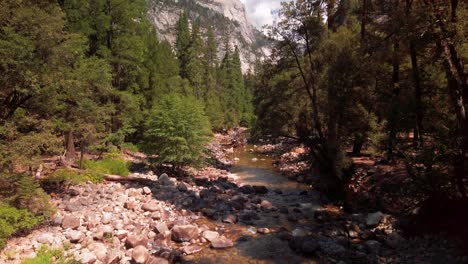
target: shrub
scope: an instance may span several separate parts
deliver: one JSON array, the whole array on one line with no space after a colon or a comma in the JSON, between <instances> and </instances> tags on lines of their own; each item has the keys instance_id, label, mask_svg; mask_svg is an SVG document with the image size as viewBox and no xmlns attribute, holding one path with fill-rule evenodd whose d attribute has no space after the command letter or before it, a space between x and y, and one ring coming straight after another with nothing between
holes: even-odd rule
<instances>
[{"instance_id":1,"label":"shrub","mask_svg":"<svg viewBox=\"0 0 468 264\"><path fill-rule=\"evenodd\" d=\"M21 232L29 231L41 223L45 219L41 216L34 216L32 213L25 209L18 209L4 203L0 203L0 248L4 247L7 239L12 235Z\"/></svg>"},{"instance_id":2,"label":"shrub","mask_svg":"<svg viewBox=\"0 0 468 264\"><path fill-rule=\"evenodd\" d=\"M202 106L194 98L177 95L169 95L162 98L157 106L153 108L145 125L145 142L144 149L146 153L158 155L158 162L163 163L169 163L177 166L196 163L201 161L202 156L205 145L209 140L211 134L209 121L203 110Z\"/></svg>"}]
</instances>

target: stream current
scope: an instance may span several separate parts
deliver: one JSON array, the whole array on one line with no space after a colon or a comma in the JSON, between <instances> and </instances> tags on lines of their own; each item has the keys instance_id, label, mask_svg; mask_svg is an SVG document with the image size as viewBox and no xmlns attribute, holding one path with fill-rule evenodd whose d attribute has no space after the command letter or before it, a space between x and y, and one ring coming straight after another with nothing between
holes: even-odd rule
<instances>
[{"instance_id":1,"label":"stream current","mask_svg":"<svg viewBox=\"0 0 468 264\"><path fill-rule=\"evenodd\" d=\"M267 194L260 196L262 200L267 200L276 208L287 208L288 213L281 213L277 210L269 210L256 209L260 219L255 220L251 226L240 222L231 225L204 219L202 224L225 231L224 235L236 242L232 248L222 250L206 249L197 254L189 256L188 259L194 263L217 263L221 264L260 263L317 263L314 261L297 254L289 248L288 240L282 239L280 234L288 231L294 234L303 234L308 232L313 224L313 213L320 205L311 201L309 196L304 196L302 192L311 188L306 185L295 182L276 172L273 165L273 160L271 156L255 153L253 145L248 145L234 149L230 157L233 161L233 165L230 171L232 175L240 185L260 185L265 186L270 190ZM267 234L260 234L255 231L261 228L269 229ZM301 219L294 219L294 211L300 211Z\"/></svg>"}]
</instances>

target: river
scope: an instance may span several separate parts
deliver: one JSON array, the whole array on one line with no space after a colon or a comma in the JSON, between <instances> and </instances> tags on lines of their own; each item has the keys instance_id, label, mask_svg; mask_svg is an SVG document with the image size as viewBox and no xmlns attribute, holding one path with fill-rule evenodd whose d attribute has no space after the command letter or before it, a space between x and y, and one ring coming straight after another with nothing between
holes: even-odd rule
<instances>
[{"instance_id":1,"label":"river","mask_svg":"<svg viewBox=\"0 0 468 264\"><path fill-rule=\"evenodd\" d=\"M267 186L270 191L261 198L270 202L276 208L282 208L282 210L256 210L260 218L251 225L240 223L231 225L205 220L204 224L222 230L226 230L225 235L237 242L233 248L222 250L206 249L199 253L187 258L195 263L217 263L221 264L260 263L316 263L315 261L297 254L289 248L288 242L283 236L290 231L296 234L308 232L313 225L313 213L319 207L318 203L312 203L302 191L308 190L309 186L292 181L274 171L273 157L256 153L252 145L245 146L235 149L230 158L234 161L231 171L237 182L243 184ZM260 234L254 231L263 228L268 228L267 234ZM300 219L295 219L295 212L300 212Z\"/></svg>"}]
</instances>

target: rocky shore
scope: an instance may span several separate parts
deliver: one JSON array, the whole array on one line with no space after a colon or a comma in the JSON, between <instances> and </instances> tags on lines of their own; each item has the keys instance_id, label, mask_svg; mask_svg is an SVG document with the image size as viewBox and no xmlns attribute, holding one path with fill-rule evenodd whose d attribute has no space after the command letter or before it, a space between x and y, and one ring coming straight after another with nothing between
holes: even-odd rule
<instances>
[{"instance_id":1,"label":"rocky shore","mask_svg":"<svg viewBox=\"0 0 468 264\"><path fill-rule=\"evenodd\" d=\"M150 170L131 174L142 181L130 183L107 182L99 184L88 183L84 185L72 187L52 199L58 211L47 225L25 236L11 239L0 255L0 263L21 263L21 259L34 257L43 245L53 248L62 248L65 254L82 263L215 263L419 263L431 263L435 259L440 263L462 263L467 259L458 252L453 243L441 237L422 238L407 238L397 226L397 219L390 215L378 211L350 213L330 203L326 197L311 188L282 189L246 184L227 170L234 162L228 158L233 148L245 142L242 133L237 132L224 135L216 135L215 140L210 146L213 165L198 170L190 169L190 176L176 178L164 173L158 176ZM297 174L297 169L303 165L292 166L306 151L303 147L288 143L282 143L280 148L259 146L255 149L262 152L276 151L281 164L290 163L292 167L281 167L292 177Z\"/></svg>"}]
</instances>

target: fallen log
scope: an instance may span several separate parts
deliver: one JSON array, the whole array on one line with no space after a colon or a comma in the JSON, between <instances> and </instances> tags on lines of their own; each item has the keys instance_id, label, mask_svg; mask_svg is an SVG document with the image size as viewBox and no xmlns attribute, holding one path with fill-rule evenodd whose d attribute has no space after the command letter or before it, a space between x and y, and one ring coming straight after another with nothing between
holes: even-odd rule
<instances>
[{"instance_id":1,"label":"fallen log","mask_svg":"<svg viewBox=\"0 0 468 264\"><path fill-rule=\"evenodd\" d=\"M106 181L121 182L134 182L147 185L149 184L153 184L154 182L153 180L142 178L131 176L121 176L109 174L102 174L102 175Z\"/></svg>"}]
</instances>

